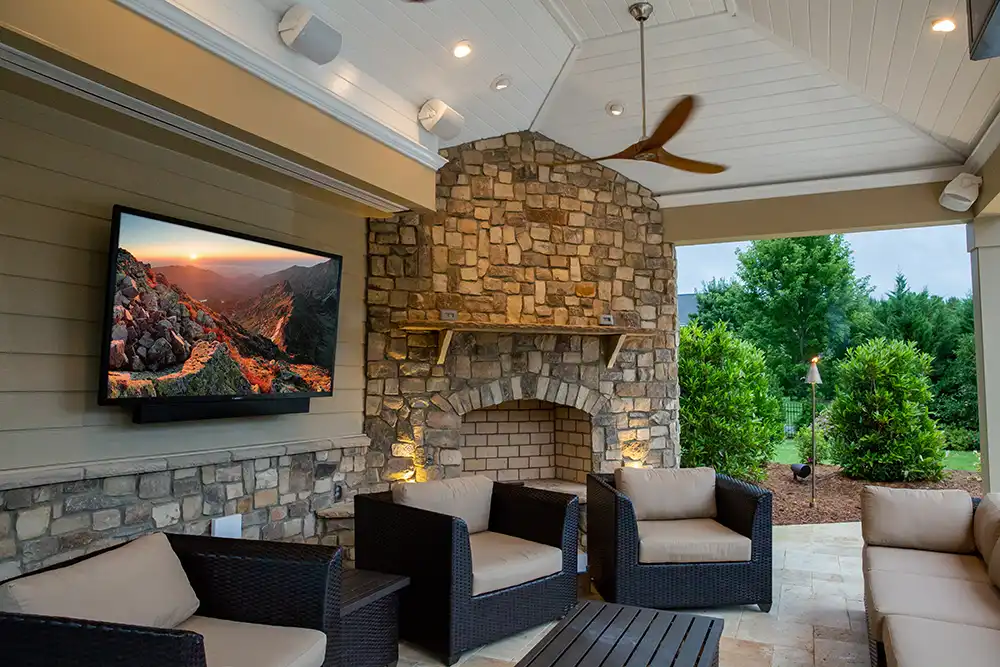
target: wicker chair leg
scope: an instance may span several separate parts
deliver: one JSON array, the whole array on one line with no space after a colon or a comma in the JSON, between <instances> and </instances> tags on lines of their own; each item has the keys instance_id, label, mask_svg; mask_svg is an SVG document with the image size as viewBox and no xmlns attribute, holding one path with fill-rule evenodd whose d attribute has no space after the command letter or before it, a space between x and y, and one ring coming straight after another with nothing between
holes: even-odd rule
<instances>
[{"instance_id":1,"label":"wicker chair leg","mask_svg":"<svg viewBox=\"0 0 1000 667\"><path fill-rule=\"evenodd\" d=\"M758 603L757 607L758 606L761 612L765 613L769 613L772 607L771 601L766 603Z\"/></svg>"},{"instance_id":2,"label":"wicker chair leg","mask_svg":"<svg viewBox=\"0 0 1000 667\"><path fill-rule=\"evenodd\" d=\"M454 655L449 655L444 658L444 663L449 667L456 664L461 658L461 654L452 654Z\"/></svg>"}]
</instances>

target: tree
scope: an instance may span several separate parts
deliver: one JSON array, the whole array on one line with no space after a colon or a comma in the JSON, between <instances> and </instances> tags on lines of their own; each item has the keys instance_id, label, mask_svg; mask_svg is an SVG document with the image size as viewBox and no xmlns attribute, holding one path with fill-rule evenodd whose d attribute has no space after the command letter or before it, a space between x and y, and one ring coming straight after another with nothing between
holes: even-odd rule
<instances>
[{"instance_id":1,"label":"tree","mask_svg":"<svg viewBox=\"0 0 1000 667\"><path fill-rule=\"evenodd\" d=\"M680 390L681 462L683 467L710 466L722 473L748 480L760 481L766 476L766 466L783 434L783 423L779 400L770 393L763 353L750 343L739 339L725 323L719 322L707 330L696 323L681 328L678 356Z\"/></svg>"},{"instance_id":2,"label":"tree","mask_svg":"<svg viewBox=\"0 0 1000 667\"><path fill-rule=\"evenodd\" d=\"M979 430L976 355L975 337L973 333L965 333L958 337L954 358L946 364L940 378L934 387L935 396L932 406L935 417L943 423L955 427L975 431Z\"/></svg>"},{"instance_id":3,"label":"tree","mask_svg":"<svg viewBox=\"0 0 1000 667\"><path fill-rule=\"evenodd\" d=\"M696 293L697 303L698 308L696 318L698 323L710 327L717 322L723 322L729 325L732 330L737 331L742 327L745 307L745 293L741 284L737 282L724 279L714 279L707 283L703 284L702 289Z\"/></svg>"},{"instance_id":4,"label":"tree","mask_svg":"<svg viewBox=\"0 0 1000 667\"><path fill-rule=\"evenodd\" d=\"M784 394L790 396L802 395L806 389L802 381L807 361L817 354L840 355L850 342L851 317L869 291L867 280L855 278L851 249L842 235L831 235L756 241L746 250L737 251L739 264L737 274L743 293L738 311L744 315L738 334L765 350L769 365Z\"/></svg>"},{"instance_id":5,"label":"tree","mask_svg":"<svg viewBox=\"0 0 1000 667\"><path fill-rule=\"evenodd\" d=\"M937 479L942 475L944 458L943 435L928 412L932 396L930 378L931 356L918 350L915 343L877 338L849 350L841 364L835 397L829 409L830 432L833 443L833 458L848 476L879 482Z\"/></svg>"}]
</instances>

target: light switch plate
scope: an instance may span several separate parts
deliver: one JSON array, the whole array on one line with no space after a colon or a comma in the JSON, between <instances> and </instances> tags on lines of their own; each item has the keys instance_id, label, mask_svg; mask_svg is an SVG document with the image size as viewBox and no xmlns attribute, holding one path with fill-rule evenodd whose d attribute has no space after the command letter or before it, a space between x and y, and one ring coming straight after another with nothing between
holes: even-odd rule
<instances>
[{"instance_id":1,"label":"light switch plate","mask_svg":"<svg viewBox=\"0 0 1000 667\"><path fill-rule=\"evenodd\" d=\"M242 515L236 514L218 518L212 519L211 529L211 533L213 537L236 538L242 538Z\"/></svg>"},{"instance_id":2,"label":"light switch plate","mask_svg":"<svg viewBox=\"0 0 1000 667\"><path fill-rule=\"evenodd\" d=\"M599 320L599 324L603 326L613 326L615 323L614 316L610 314L601 314Z\"/></svg>"},{"instance_id":3,"label":"light switch plate","mask_svg":"<svg viewBox=\"0 0 1000 667\"><path fill-rule=\"evenodd\" d=\"M442 309L440 312L440 319L443 321L457 321L457 310Z\"/></svg>"}]
</instances>

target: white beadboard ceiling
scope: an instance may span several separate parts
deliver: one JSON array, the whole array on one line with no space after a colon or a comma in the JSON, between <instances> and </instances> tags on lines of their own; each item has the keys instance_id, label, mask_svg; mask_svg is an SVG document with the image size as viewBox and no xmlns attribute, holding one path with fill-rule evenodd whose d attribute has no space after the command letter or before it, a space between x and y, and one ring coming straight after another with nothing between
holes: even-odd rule
<instances>
[{"instance_id":1,"label":"white beadboard ceiling","mask_svg":"<svg viewBox=\"0 0 1000 667\"><path fill-rule=\"evenodd\" d=\"M996 115L1000 101L1000 59L977 62L969 60L965 0L652 0L656 10L647 30L649 123L652 127L681 95L697 94L703 103L690 123L666 146L676 154L730 165L730 170L718 175L695 175L651 164L621 161L607 163L661 195L683 195L855 176L901 173L940 167L951 170L967 161ZM451 144L532 128L589 156L613 153L640 138L639 44L634 21L626 11L630 0L438 0L420 3L401 0L301 0L344 35L343 54L313 78L331 73L330 93L337 96L337 82L357 80L370 97L384 90L384 104L401 117L411 115L427 98L441 97L466 117L466 129ZM251 0L141 0L145 2L227 7L234 16ZM270 12L274 22L295 0L255 0L258 11ZM930 31L931 18L954 16L959 28L948 35ZM453 45L464 38L473 44L473 55L460 61L451 55ZM513 78L512 87L494 92L489 83L502 73ZM626 113L612 118L604 110L611 101L624 103ZM422 134L426 147L437 145Z\"/></svg>"},{"instance_id":2,"label":"white beadboard ceiling","mask_svg":"<svg viewBox=\"0 0 1000 667\"><path fill-rule=\"evenodd\" d=\"M343 33L343 49L337 61L347 62L417 106L434 96L444 100L465 116L465 128L452 144L529 128L573 47L571 40L539 0L440 0L424 3L382 0L256 0L273 11L276 19L293 4L305 4ZM451 54L454 44L467 39L473 46L472 55L458 60ZM511 77L514 85L503 91L493 91L489 84L502 73Z\"/></svg>"},{"instance_id":3,"label":"white beadboard ceiling","mask_svg":"<svg viewBox=\"0 0 1000 667\"><path fill-rule=\"evenodd\" d=\"M632 3L628 0L547 0L554 12L574 34L586 39L594 39L625 32L636 30L638 26L627 10ZM652 26L721 13L728 11L724 0L650 0L655 12L648 22L648 26Z\"/></svg>"}]
</instances>

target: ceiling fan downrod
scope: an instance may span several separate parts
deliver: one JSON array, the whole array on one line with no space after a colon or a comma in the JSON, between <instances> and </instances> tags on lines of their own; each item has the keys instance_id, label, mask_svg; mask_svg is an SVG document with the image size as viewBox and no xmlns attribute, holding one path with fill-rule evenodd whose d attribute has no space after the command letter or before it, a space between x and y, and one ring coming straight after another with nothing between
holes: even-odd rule
<instances>
[{"instance_id":1,"label":"ceiling fan downrod","mask_svg":"<svg viewBox=\"0 0 1000 667\"><path fill-rule=\"evenodd\" d=\"M647 139L646 93L646 74L645 55L644 32L644 24L651 16L653 12L653 5L648 2L637 2L629 6L629 12L635 20L639 23L640 43L641 89L642 101L642 140Z\"/></svg>"}]
</instances>

